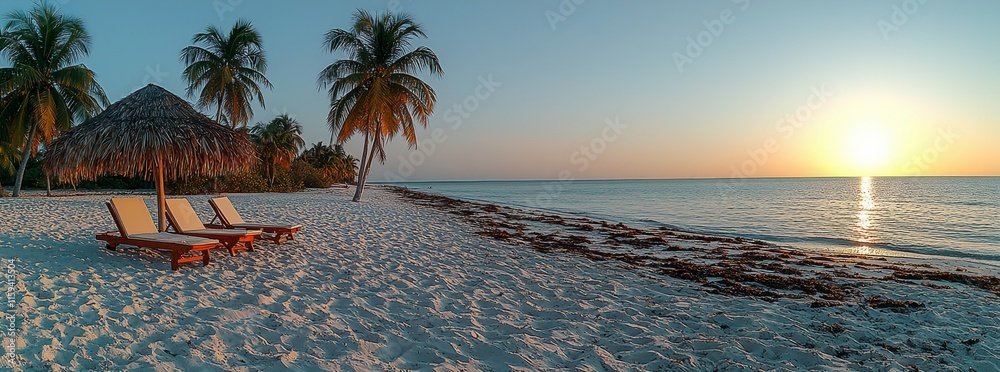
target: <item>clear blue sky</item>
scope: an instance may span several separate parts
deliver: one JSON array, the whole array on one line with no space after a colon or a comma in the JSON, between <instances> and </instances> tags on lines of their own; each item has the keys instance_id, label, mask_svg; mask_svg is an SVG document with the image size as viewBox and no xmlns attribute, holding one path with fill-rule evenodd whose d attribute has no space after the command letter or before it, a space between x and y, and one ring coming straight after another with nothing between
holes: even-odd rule
<instances>
[{"instance_id":1,"label":"clear blue sky","mask_svg":"<svg viewBox=\"0 0 1000 372\"><path fill-rule=\"evenodd\" d=\"M331 28L347 28L354 9L407 11L425 26L429 38L418 42L437 52L445 70L444 78L427 78L438 93L438 109L420 138L430 140L436 127L444 137L415 156L401 140L391 144L388 162L372 171L372 180L398 177L408 180L477 179L636 178L760 176L806 176L880 174L1000 174L1000 22L998 1L689 1L534 1L262 1L248 0L126 1L54 0L64 13L83 18L93 37L92 54L82 61L94 70L112 102L150 81L183 95L179 51L209 24L228 30L238 17L250 20L263 35L273 90L265 93L267 109L255 108L254 123L287 111L304 126L307 143L330 140L325 121L329 100L314 84L319 69L344 55L327 53L320 48L322 35ZM809 117L794 130L778 121L799 111ZM806 112L811 94L824 88L830 96ZM1 11L30 8L31 2L0 3ZM457 127L455 104L473 108ZM360 156L359 139L347 143L348 151ZM604 129L617 118L624 130ZM691 59L678 69L678 55ZM490 78L495 85L485 88L476 88Z\"/></svg>"}]
</instances>

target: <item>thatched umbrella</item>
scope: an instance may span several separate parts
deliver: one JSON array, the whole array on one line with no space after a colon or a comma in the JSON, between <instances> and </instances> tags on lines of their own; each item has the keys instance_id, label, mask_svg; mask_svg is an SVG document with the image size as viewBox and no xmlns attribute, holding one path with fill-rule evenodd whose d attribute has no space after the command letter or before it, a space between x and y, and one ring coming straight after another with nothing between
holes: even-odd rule
<instances>
[{"instance_id":1,"label":"thatched umbrella","mask_svg":"<svg viewBox=\"0 0 1000 372\"><path fill-rule=\"evenodd\" d=\"M103 112L53 141L45 153L45 171L63 181L74 182L84 179L93 179L106 174L143 177L149 180L155 178L157 187L159 227L161 231L165 230L164 195L164 179L177 179L190 176L212 176L244 170L257 162L256 148L244 135L217 123L193 108L188 102L157 85L150 84L106 108Z\"/></svg>"}]
</instances>

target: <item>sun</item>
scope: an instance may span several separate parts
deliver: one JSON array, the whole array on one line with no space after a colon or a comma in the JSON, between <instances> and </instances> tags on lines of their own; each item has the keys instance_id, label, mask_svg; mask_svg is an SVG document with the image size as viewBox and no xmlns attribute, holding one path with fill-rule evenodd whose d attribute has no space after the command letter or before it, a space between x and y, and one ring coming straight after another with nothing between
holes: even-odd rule
<instances>
[{"instance_id":1,"label":"sun","mask_svg":"<svg viewBox=\"0 0 1000 372\"><path fill-rule=\"evenodd\" d=\"M850 138L848 144L847 155L851 160L853 168L867 175L883 169L887 164L891 148L891 139L881 127L876 123L864 123L856 128Z\"/></svg>"}]
</instances>

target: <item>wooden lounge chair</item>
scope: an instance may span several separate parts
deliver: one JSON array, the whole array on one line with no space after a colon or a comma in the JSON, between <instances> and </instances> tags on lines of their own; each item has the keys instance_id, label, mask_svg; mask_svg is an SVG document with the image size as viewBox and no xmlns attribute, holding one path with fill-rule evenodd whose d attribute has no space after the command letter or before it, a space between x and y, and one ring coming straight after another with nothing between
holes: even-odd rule
<instances>
[{"instance_id":1,"label":"wooden lounge chair","mask_svg":"<svg viewBox=\"0 0 1000 372\"><path fill-rule=\"evenodd\" d=\"M302 225L291 225L256 223L246 223L237 212L228 197L219 197L208 200L216 214L211 223L205 226L212 228L224 228L228 229L239 228L261 230L266 234L272 235L261 235L265 238L270 240L276 244L279 244L287 240L294 240L293 234L302 230ZM214 224L217 219L220 224Z\"/></svg>"},{"instance_id":2,"label":"wooden lounge chair","mask_svg":"<svg viewBox=\"0 0 1000 372\"><path fill-rule=\"evenodd\" d=\"M218 240L227 248L232 256L236 256L236 251L244 249L254 251L253 241L263 233L259 230L237 229L209 229L205 227L186 198L165 199L166 214L168 219L168 225L178 234L201 237Z\"/></svg>"},{"instance_id":3,"label":"wooden lounge chair","mask_svg":"<svg viewBox=\"0 0 1000 372\"><path fill-rule=\"evenodd\" d=\"M119 230L96 235L96 239L107 242L106 248L116 250L118 245L129 245L161 250L169 250L171 254L171 270L178 270L180 263L200 261L207 266L210 262L209 250L221 246L218 240L161 232L159 232L150 215L143 200L139 198L113 198L106 204ZM201 252L200 256L182 257L189 252Z\"/></svg>"}]
</instances>

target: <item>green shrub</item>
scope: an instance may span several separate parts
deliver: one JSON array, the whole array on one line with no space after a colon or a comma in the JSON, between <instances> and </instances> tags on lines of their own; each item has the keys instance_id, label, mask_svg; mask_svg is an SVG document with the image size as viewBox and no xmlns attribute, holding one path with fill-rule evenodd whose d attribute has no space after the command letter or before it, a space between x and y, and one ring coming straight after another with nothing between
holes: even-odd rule
<instances>
[{"instance_id":1,"label":"green shrub","mask_svg":"<svg viewBox=\"0 0 1000 372\"><path fill-rule=\"evenodd\" d=\"M165 187L168 194L175 195L194 195L211 193L212 190L213 178L209 177L193 176L184 179L176 180L166 183Z\"/></svg>"},{"instance_id":2,"label":"green shrub","mask_svg":"<svg viewBox=\"0 0 1000 372\"><path fill-rule=\"evenodd\" d=\"M127 177L115 175L100 177L95 181L81 181L76 187L80 189L151 189L156 187L154 182L145 180L139 177ZM72 186L60 183L61 186L65 187ZM55 181L52 187L56 187Z\"/></svg>"},{"instance_id":3,"label":"green shrub","mask_svg":"<svg viewBox=\"0 0 1000 372\"><path fill-rule=\"evenodd\" d=\"M275 182L270 188L270 192L282 192L284 193L300 191L304 189L304 185L301 179L295 174L289 170L284 169L280 168L275 169Z\"/></svg>"},{"instance_id":4,"label":"green shrub","mask_svg":"<svg viewBox=\"0 0 1000 372\"><path fill-rule=\"evenodd\" d=\"M333 183L333 179L325 172L316 168L307 162L300 159L292 163L291 170L292 176L302 182L304 187L309 188L329 188Z\"/></svg>"},{"instance_id":5,"label":"green shrub","mask_svg":"<svg viewBox=\"0 0 1000 372\"><path fill-rule=\"evenodd\" d=\"M264 178L259 171L254 170L225 176L221 183L219 192L238 193L257 193L270 191Z\"/></svg>"},{"instance_id":6,"label":"green shrub","mask_svg":"<svg viewBox=\"0 0 1000 372\"><path fill-rule=\"evenodd\" d=\"M280 169L276 170L274 185L269 185L262 172L258 169L214 178L197 176L167 182L165 186L168 194L175 195L189 195L223 193L232 193L295 192L303 190L307 182L314 187L329 187L330 183L321 172L305 163L305 168L301 165L293 166L291 170Z\"/></svg>"},{"instance_id":7,"label":"green shrub","mask_svg":"<svg viewBox=\"0 0 1000 372\"><path fill-rule=\"evenodd\" d=\"M75 185L77 189L150 189L155 188L155 184L140 177L127 177L116 175L101 176L92 181L80 181ZM29 159L22 182L22 189L46 189L46 178L43 172L44 152L37 156ZM15 180L16 174L15 170L9 171L0 170L0 181L4 186L9 187L13 185ZM70 189L75 187L72 184L53 178L51 185L53 189ZM15 167L19 165L15 163Z\"/></svg>"}]
</instances>

